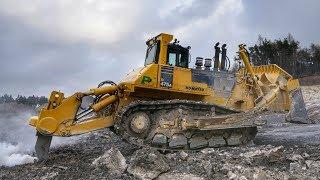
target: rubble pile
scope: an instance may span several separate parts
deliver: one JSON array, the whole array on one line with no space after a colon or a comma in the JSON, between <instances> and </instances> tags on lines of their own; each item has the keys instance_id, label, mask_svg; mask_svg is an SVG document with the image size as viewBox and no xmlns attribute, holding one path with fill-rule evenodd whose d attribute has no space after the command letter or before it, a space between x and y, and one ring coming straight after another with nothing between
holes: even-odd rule
<instances>
[{"instance_id":1,"label":"rubble pile","mask_svg":"<svg viewBox=\"0 0 320 180\"><path fill-rule=\"evenodd\" d=\"M54 149L51 153L50 159L46 162L29 164L11 167L0 167L0 179L58 179L63 178L92 179L102 178L111 179L211 179L297 179L305 178L314 179L320 176L320 147L317 145L289 145L284 146L264 145L254 145L243 147L208 148L197 152L192 151L164 152L149 148L140 148L124 142L111 132L107 131L98 131L100 132L90 134L87 138L72 146L65 146ZM114 144L118 146L111 146Z\"/></svg>"},{"instance_id":2,"label":"rubble pile","mask_svg":"<svg viewBox=\"0 0 320 180\"><path fill-rule=\"evenodd\" d=\"M319 89L320 91L320 85L316 85L318 86L306 86L302 87L302 90L308 113L308 115L310 119L313 123L319 124L320 122L320 94Z\"/></svg>"},{"instance_id":3,"label":"rubble pile","mask_svg":"<svg viewBox=\"0 0 320 180\"><path fill-rule=\"evenodd\" d=\"M256 138L252 144L246 146L232 147L210 148L199 151L181 151L173 152L163 151L145 147L138 147L129 143L125 142L107 129L91 133L84 136L76 143L53 148L50 154L50 158L45 162L39 162L11 167L0 167L0 179L157 179L161 180L176 179L192 179L196 180L207 179L232 179L236 180L265 179L320 179L320 124L304 125L294 125L286 124L282 121L277 121L281 124L269 125L260 129ZM320 100L320 86L314 86L310 87L303 87L303 91L309 112L311 107L319 104ZM320 119L315 117L314 122ZM282 115L278 117L283 119ZM276 120L278 116L274 116Z\"/></svg>"}]
</instances>

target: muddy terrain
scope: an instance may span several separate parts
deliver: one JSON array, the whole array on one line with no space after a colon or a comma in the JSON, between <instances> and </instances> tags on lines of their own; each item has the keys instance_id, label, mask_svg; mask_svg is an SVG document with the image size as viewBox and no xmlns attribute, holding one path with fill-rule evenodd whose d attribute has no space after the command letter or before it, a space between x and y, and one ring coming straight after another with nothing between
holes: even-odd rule
<instances>
[{"instance_id":1,"label":"muddy terrain","mask_svg":"<svg viewBox=\"0 0 320 180\"><path fill-rule=\"evenodd\" d=\"M320 125L316 124L305 125L291 124L284 122L284 114L272 114L270 117L271 121L259 129L259 133L253 143L242 147L235 147L211 148L202 150L198 152L189 151L173 152L163 152L152 149L134 146L123 141L111 132L107 130L99 131L84 135L68 142L62 145L56 145L51 149L49 161L43 162L38 162L10 167L4 166L0 167L0 179L167 179L237 179L241 180L250 179L320 179ZM320 101L320 86L311 86L307 87L302 87L304 96L309 112L312 117L314 122L318 122L318 112ZM31 151L29 155L34 156Z\"/></svg>"}]
</instances>

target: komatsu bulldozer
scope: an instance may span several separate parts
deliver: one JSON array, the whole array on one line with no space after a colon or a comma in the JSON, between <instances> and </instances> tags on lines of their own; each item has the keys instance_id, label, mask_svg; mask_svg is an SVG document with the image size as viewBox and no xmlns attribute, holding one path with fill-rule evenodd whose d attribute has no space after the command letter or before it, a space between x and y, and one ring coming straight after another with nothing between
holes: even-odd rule
<instances>
[{"instance_id":1,"label":"komatsu bulldozer","mask_svg":"<svg viewBox=\"0 0 320 180\"><path fill-rule=\"evenodd\" d=\"M30 119L29 124L35 127L37 132L36 153L39 159L47 159L52 137L57 136L67 137L90 132L104 128L108 128L128 142L141 146L150 146L156 148L168 150L196 150L209 147L234 146L245 144L253 140L257 132L257 126L261 123L255 118L265 111L277 111L288 112L286 117L287 121L301 123L308 123L307 115L298 80L276 65L251 66L248 52L243 44L239 45L239 54L244 66L236 71L228 71L227 64L226 47L225 43L221 48L216 43L214 59L197 57L195 67L190 67L190 47L183 47L169 34L162 33L146 42L147 48L144 67L134 70L128 74L117 84L111 81L103 81L97 88L93 88L85 92L78 92L66 98L63 92L52 91L47 105L41 109L39 115ZM87 107L83 107L89 99L93 99Z\"/></svg>"}]
</instances>

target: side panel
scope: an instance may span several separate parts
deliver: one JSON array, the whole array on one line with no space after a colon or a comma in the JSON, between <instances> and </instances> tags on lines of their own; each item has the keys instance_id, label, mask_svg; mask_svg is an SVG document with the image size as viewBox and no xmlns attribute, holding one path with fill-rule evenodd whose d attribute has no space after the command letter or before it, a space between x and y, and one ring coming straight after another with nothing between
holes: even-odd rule
<instances>
[{"instance_id":1,"label":"side panel","mask_svg":"<svg viewBox=\"0 0 320 180\"><path fill-rule=\"evenodd\" d=\"M191 73L192 79L193 82L204 83L211 87L213 87L214 83L215 76L214 78L213 73L213 71L204 70L198 69L191 69Z\"/></svg>"},{"instance_id":2,"label":"side panel","mask_svg":"<svg viewBox=\"0 0 320 180\"><path fill-rule=\"evenodd\" d=\"M128 87L128 91L134 91L134 86L142 86L152 88L156 88L158 85L158 69L159 65L157 64L150 64L146 66L141 68L136 69L129 73L121 80L122 84L124 84Z\"/></svg>"},{"instance_id":3,"label":"side panel","mask_svg":"<svg viewBox=\"0 0 320 180\"><path fill-rule=\"evenodd\" d=\"M178 67L174 67L173 82L173 88L174 90L178 90L184 92L193 93L198 94L209 95L211 94L210 87L205 83L194 82L192 79L192 76L191 69Z\"/></svg>"},{"instance_id":4,"label":"side panel","mask_svg":"<svg viewBox=\"0 0 320 180\"><path fill-rule=\"evenodd\" d=\"M134 84L137 85L143 86L150 87L154 88L157 87L158 81L158 75L157 77L158 71L158 65L156 64L152 64L148 66L147 67L149 68L145 68L145 70L138 74L138 77Z\"/></svg>"}]
</instances>

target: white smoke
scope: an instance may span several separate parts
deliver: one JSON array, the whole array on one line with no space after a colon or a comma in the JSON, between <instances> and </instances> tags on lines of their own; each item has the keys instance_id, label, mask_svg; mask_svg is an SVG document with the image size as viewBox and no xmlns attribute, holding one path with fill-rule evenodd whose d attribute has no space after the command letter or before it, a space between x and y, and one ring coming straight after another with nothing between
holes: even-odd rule
<instances>
[{"instance_id":1,"label":"white smoke","mask_svg":"<svg viewBox=\"0 0 320 180\"><path fill-rule=\"evenodd\" d=\"M34 152L34 148L36 140L36 132L34 128L28 125L28 120L31 116L36 114L32 108L24 105L13 103L2 103L0 106L0 166L12 166L35 162L36 158ZM79 138L79 136L72 138L53 138L52 147L55 147L72 143Z\"/></svg>"}]
</instances>

